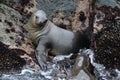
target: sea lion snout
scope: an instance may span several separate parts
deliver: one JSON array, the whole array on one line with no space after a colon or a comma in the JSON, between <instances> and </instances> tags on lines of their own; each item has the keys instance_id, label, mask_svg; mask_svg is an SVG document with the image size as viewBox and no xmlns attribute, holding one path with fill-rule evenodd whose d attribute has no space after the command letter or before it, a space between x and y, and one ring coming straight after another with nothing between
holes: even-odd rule
<instances>
[{"instance_id":1,"label":"sea lion snout","mask_svg":"<svg viewBox=\"0 0 120 80\"><path fill-rule=\"evenodd\" d=\"M38 10L38 11L34 13L35 20L36 24L38 24L42 23L47 20L47 18L46 13L42 10Z\"/></svg>"}]
</instances>

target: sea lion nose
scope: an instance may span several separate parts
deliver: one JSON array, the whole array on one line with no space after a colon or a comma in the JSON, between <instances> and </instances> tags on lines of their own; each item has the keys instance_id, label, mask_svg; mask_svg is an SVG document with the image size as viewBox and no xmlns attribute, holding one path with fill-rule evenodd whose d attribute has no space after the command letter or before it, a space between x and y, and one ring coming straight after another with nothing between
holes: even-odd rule
<instances>
[{"instance_id":1,"label":"sea lion nose","mask_svg":"<svg viewBox=\"0 0 120 80\"><path fill-rule=\"evenodd\" d=\"M37 19L40 17L36 16L36 20Z\"/></svg>"}]
</instances>

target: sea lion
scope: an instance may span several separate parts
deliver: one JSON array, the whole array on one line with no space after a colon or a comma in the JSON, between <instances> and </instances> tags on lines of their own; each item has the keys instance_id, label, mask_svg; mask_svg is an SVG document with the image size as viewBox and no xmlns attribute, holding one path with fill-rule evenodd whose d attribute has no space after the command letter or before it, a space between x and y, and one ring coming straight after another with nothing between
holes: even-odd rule
<instances>
[{"instance_id":1,"label":"sea lion","mask_svg":"<svg viewBox=\"0 0 120 80\"><path fill-rule=\"evenodd\" d=\"M79 49L85 48L89 48L90 43L90 39L88 37L85 33L74 32L63 29L59 27L58 27L49 20L48 19L45 12L43 10L39 10L34 13L33 14L28 22L26 26L25 26L28 31L30 39L36 44L34 45L37 45L36 49L38 53L36 56L37 59L39 64L40 64L41 68L44 69L46 65L46 63L47 52L45 52L49 50L52 55L60 55L72 53L76 53L80 50Z\"/></svg>"}]
</instances>

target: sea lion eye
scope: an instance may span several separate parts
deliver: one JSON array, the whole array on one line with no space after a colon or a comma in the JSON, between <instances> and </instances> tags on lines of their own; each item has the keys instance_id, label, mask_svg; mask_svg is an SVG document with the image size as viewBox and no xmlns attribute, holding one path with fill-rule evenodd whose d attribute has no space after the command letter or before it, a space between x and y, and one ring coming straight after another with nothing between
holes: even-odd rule
<instances>
[{"instance_id":1,"label":"sea lion eye","mask_svg":"<svg viewBox=\"0 0 120 80\"><path fill-rule=\"evenodd\" d=\"M36 20L37 19L40 17L36 16Z\"/></svg>"}]
</instances>

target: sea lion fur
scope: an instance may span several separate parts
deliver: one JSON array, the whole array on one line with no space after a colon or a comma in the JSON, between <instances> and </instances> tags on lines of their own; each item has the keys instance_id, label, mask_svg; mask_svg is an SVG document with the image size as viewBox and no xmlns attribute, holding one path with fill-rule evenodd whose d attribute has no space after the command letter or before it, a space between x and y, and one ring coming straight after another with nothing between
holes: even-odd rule
<instances>
[{"instance_id":1,"label":"sea lion fur","mask_svg":"<svg viewBox=\"0 0 120 80\"><path fill-rule=\"evenodd\" d=\"M47 54L46 54L49 48L50 53L53 55L60 55L72 53L76 53L80 50L78 49L85 48L89 48L90 42L90 41L87 35L83 33L69 31L56 26L56 25L51 22L51 21L47 19L46 14L43 10L38 10L37 12L33 13L33 14L28 22L26 26L25 26L28 31L29 35L29 37L37 46L36 51L37 49L38 55L37 53L36 57L39 63L43 70L43 68L47 65L45 64L46 60Z\"/></svg>"}]
</instances>

